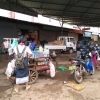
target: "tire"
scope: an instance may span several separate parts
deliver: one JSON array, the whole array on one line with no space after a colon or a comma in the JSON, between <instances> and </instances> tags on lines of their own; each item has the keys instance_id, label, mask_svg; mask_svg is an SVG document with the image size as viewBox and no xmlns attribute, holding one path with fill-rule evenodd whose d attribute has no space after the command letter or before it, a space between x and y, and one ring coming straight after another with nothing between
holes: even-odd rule
<instances>
[{"instance_id":1,"label":"tire","mask_svg":"<svg viewBox=\"0 0 100 100\"><path fill-rule=\"evenodd\" d=\"M80 67L76 67L76 69L74 71L74 77L75 81L79 84L83 82L83 76L82 69Z\"/></svg>"},{"instance_id":2,"label":"tire","mask_svg":"<svg viewBox=\"0 0 100 100\"><path fill-rule=\"evenodd\" d=\"M72 54L73 53L73 49L71 49L73 48L69 49L69 53Z\"/></svg>"},{"instance_id":3,"label":"tire","mask_svg":"<svg viewBox=\"0 0 100 100\"><path fill-rule=\"evenodd\" d=\"M38 78L38 73L36 69L34 68L29 68L29 84L31 84L35 83Z\"/></svg>"}]
</instances>

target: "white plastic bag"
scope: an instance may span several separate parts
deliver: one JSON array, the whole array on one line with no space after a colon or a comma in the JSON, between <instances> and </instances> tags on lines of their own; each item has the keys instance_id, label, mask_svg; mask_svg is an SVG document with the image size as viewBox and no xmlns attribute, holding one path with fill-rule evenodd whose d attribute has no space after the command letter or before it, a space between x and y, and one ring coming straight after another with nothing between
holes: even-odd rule
<instances>
[{"instance_id":1,"label":"white plastic bag","mask_svg":"<svg viewBox=\"0 0 100 100\"><path fill-rule=\"evenodd\" d=\"M7 68L5 74L8 76L6 77L10 77L15 67L15 60L13 59L12 61L8 63Z\"/></svg>"},{"instance_id":2,"label":"white plastic bag","mask_svg":"<svg viewBox=\"0 0 100 100\"><path fill-rule=\"evenodd\" d=\"M11 65L14 70L15 66L15 59L11 60Z\"/></svg>"},{"instance_id":3,"label":"white plastic bag","mask_svg":"<svg viewBox=\"0 0 100 100\"><path fill-rule=\"evenodd\" d=\"M13 49L11 48L8 49L9 56L13 54Z\"/></svg>"},{"instance_id":4,"label":"white plastic bag","mask_svg":"<svg viewBox=\"0 0 100 100\"><path fill-rule=\"evenodd\" d=\"M89 51L89 56L92 57L91 51L90 53Z\"/></svg>"},{"instance_id":5,"label":"white plastic bag","mask_svg":"<svg viewBox=\"0 0 100 100\"><path fill-rule=\"evenodd\" d=\"M50 61L49 63L50 69L50 75L51 77L55 77L55 68L54 64Z\"/></svg>"},{"instance_id":6,"label":"white plastic bag","mask_svg":"<svg viewBox=\"0 0 100 100\"><path fill-rule=\"evenodd\" d=\"M13 70L11 66L11 62L9 62L7 66L6 72L4 73L8 76L6 77L10 77Z\"/></svg>"}]
</instances>

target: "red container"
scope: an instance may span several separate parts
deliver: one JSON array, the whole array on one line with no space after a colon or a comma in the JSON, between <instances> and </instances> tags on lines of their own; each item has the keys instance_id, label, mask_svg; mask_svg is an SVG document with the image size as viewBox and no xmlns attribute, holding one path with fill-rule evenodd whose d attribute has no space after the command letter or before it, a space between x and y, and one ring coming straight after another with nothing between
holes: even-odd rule
<instances>
[{"instance_id":1,"label":"red container","mask_svg":"<svg viewBox=\"0 0 100 100\"><path fill-rule=\"evenodd\" d=\"M35 68L38 70L48 70L49 68L49 66L47 65L40 65Z\"/></svg>"}]
</instances>

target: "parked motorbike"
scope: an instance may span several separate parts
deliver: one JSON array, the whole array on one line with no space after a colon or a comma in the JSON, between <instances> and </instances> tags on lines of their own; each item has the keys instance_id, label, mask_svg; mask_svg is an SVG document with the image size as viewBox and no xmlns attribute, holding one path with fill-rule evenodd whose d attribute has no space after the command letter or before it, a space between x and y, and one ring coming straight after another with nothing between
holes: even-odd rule
<instances>
[{"instance_id":1,"label":"parked motorbike","mask_svg":"<svg viewBox=\"0 0 100 100\"><path fill-rule=\"evenodd\" d=\"M83 81L84 74L85 75L93 75L95 71L91 58L90 52L87 50L87 52L83 52L82 50L81 54L81 58L79 59L80 58L76 59L78 58L70 59L72 66L71 67L74 66L73 68L74 68L72 71L72 72L74 76L75 81L78 83L82 83ZM70 66L69 68L70 70Z\"/></svg>"}]
</instances>

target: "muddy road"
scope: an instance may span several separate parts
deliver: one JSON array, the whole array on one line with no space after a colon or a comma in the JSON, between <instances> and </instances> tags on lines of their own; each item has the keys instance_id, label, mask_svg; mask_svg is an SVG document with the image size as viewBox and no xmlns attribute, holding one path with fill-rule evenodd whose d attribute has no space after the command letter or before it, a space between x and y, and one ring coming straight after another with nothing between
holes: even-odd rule
<instances>
[{"instance_id":1,"label":"muddy road","mask_svg":"<svg viewBox=\"0 0 100 100\"><path fill-rule=\"evenodd\" d=\"M84 89L79 91L75 90L72 88L68 87L63 83L64 81L68 82L70 81L74 81L73 77L70 73L70 71L57 71L55 78L51 78L48 76L39 76L38 80L32 85L31 84L31 89L27 91L25 91L25 87L26 86L22 85L20 87L19 93L15 93L13 90L13 86L6 78L5 71L7 64L9 60L10 59L5 57L7 56L2 55L4 56L0 56L0 100L100 100L100 68L97 69L94 75L85 76L85 78L83 84L85 87ZM75 54L59 54L57 58L58 64L61 65L68 67L69 65L68 59L72 57L75 57Z\"/></svg>"}]
</instances>

